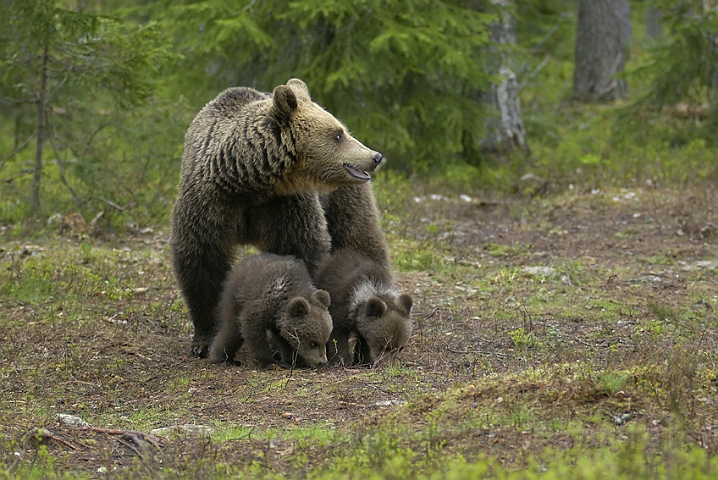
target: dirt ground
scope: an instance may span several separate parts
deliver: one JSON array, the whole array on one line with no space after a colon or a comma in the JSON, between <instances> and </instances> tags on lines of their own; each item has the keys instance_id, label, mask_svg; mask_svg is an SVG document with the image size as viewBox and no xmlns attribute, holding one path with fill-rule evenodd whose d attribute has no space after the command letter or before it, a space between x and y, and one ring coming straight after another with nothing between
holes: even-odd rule
<instances>
[{"instance_id":1,"label":"dirt ground","mask_svg":"<svg viewBox=\"0 0 718 480\"><path fill-rule=\"evenodd\" d=\"M56 459L56 468L96 475L131 467L148 474L161 465L191 465L196 459L210 457L244 464L259 461L271 472L298 472L296 456L304 454L303 473L330 463L337 448L351 444L346 434L367 435L386 422L397 422L410 432L421 431L439 417L436 435L446 456L460 453L470 459L486 453L508 464L549 447L568 448L578 441L567 426L580 424L585 445L606 443L605 437L622 438L624 424L644 424L650 443L659 444L680 418L681 441L718 454L718 338L716 310L718 306L718 196L715 190L697 189L686 191L644 188L612 191L571 191L550 197L483 199L426 194L387 209L397 220L386 227L397 265L400 288L414 296L414 333L409 347L398 357L370 369L331 367L314 370L259 370L247 363L238 367L219 366L186 355L192 330L169 267L166 231L149 231L130 237L101 239L77 231L38 240L6 240L0 244L0 341L0 430L5 467L12 469L37 461L41 445ZM190 424L215 428L213 436L149 434L150 429ZM58 419L58 413L80 417L92 427L69 426Z\"/></svg>"}]
</instances>

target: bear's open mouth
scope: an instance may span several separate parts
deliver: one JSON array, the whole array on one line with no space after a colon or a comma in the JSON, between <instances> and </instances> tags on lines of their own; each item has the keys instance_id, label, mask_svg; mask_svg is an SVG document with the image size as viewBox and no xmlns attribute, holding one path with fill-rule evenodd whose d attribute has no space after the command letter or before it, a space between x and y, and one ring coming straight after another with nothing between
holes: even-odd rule
<instances>
[{"instance_id":1,"label":"bear's open mouth","mask_svg":"<svg viewBox=\"0 0 718 480\"><path fill-rule=\"evenodd\" d=\"M357 179L365 181L371 180L371 176L365 171L359 169L349 164L344 164L344 167L350 175Z\"/></svg>"}]
</instances>

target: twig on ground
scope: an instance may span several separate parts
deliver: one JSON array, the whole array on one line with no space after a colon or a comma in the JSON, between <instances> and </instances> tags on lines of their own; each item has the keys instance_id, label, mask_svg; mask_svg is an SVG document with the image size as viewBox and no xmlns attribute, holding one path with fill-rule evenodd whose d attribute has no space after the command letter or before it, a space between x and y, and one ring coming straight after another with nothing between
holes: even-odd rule
<instances>
[{"instance_id":1,"label":"twig on ground","mask_svg":"<svg viewBox=\"0 0 718 480\"><path fill-rule=\"evenodd\" d=\"M137 431L101 428L97 427L79 427L78 430L98 433L102 433L110 435L118 435L126 439L130 440L141 448L143 447L143 440L159 448L159 439L152 435Z\"/></svg>"},{"instance_id":2,"label":"twig on ground","mask_svg":"<svg viewBox=\"0 0 718 480\"><path fill-rule=\"evenodd\" d=\"M76 451L78 447L64 439L54 434L48 430L44 428L37 428L30 431L27 436L28 440L37 439L38 441L45 440L53 440L64 445Z\"/></svg>"}]
</instances>

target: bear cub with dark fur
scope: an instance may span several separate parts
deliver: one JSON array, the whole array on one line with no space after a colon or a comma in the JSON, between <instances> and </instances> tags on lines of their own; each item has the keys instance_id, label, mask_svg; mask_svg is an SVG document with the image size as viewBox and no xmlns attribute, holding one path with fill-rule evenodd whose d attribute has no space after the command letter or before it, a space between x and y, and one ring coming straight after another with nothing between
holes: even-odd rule
<instances>
[{"instance_id":1,"label":"bear cub with dark fur","mask_svg":"<svg viewBox=\"0 0 718 480\"><path fill-rule=\"evenodd\" d=\"M330 233L335 248L344 245L362 249L382 262L387 263L386 246L380 231L369 179L383 156L355 140L344 125L311 99L307 86L300 79L291 79L284 85L277 86L271 94L244 87L231 88L221 93L197 114L186 134L178 195L173 209L170 245L175 274L194 325L194 336L191 352L194 356L205 356L216 328L214 314L219 302L223 282L234 261L238 245L253 245L260 250L282 255L292 255L304 261L310 273L314 274L321 258L330 251Z\"/></svg>"},{"instance_id":2,"label":"bear cub with dark fur","mask_svg":"<svg viewBox=\"0 0 718 480\"><path fill-rule=\"evenodd\" d=\"M408 294L399 294L396 290L392 274L388 268L352 249L341 249L326 258L320 266L316 278L316 286L328 291L331 298L330 311L334 325L327 347L327 357L331 363L358 364L373 364L386 353L401 349L407 345L412 332L410 316L413 300ZM358 338L352 358L348 340L353 333Z\"/></svg>"},{"instance_id":3,"label":"bear cub with dark fur","mask_svg":"<svg viewBox=\"0 0 718 480\"><path fill-rule=\"evenodd\" d=\"M216 363L234 363L235 354L246 340L251 358L263 368L270 366L274 361L268 338L269 332L273 343L280 351L283 365L320 366L327 363L325 346L332 330L332 322L328 309L331 300L327 291L315 289L304 262L293 257L262 253L246 257L232 269L224 286L218 312L219 329L210 347L210 359Z\"/></svg>"}]
</instances>

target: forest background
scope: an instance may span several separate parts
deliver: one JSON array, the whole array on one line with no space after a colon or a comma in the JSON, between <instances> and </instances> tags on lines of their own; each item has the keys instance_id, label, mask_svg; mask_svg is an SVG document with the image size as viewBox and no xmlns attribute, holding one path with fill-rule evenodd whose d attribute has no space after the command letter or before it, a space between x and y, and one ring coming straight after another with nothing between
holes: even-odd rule
<instances>
[{"instance_id":1,"label":"forest background","mask_svg":"<svg viewBox=\"0 0 718 480\"><path fill-rule=\"evenodd\" d=\"M0 1L3 24L0 40L0 218L5 236L21 233L22 227L75 212L109 232L166 223L176 191L184 133L195 112L225 88L242 84L267 92L293 76L306 80L314 99L343 120L360 140L385 154L387 174L439 182L467 191L519 192L636 183L709 179L715 175L715 111L708 106L716 93L716 2L696 1L606 1L606 7L631 12L627 32L598 32L606 38L618 35L620 66L607 74L620 88L591 94L574 73L577 58L599 64L601 52L585 54L577 44L578 5L584 3L584 25L601 25L589 3L563 0L443 2L423 1L191 1ZM509 107L496 103L508 89ZM508 117L510 124L502 136L500 123ZM646 34L646 18L656 32Z\"/></svg>"}]
</instances>

